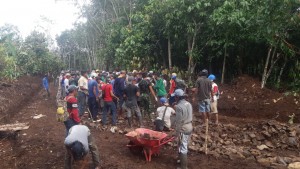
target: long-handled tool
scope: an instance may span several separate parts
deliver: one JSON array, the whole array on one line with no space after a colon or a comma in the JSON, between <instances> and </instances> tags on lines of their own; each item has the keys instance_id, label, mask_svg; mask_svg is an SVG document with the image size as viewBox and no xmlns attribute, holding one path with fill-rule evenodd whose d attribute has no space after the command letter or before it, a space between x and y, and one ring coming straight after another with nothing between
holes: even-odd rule
<instances>
[{"instance_id":1,"label":"long-handled tool","mask_svg":"<svg viewBox=\"0 0 300 169\"><path fill-rule=\"evenodd\" d=\"M87 110L90 116L91 121L93 121L93 117L88 107Z\"/></svg>"},{"instance_id":2,"label":"long-handled tool","mask_svg":"<svg viewBox=\"0 0 300 169\"><path fill-rule=\"evenodd\" d=\"M208 142L208 118L206 118L206 127L205 140L205 154L209 153L208 152L207 146Z\"/></svg>"}]
</instances>

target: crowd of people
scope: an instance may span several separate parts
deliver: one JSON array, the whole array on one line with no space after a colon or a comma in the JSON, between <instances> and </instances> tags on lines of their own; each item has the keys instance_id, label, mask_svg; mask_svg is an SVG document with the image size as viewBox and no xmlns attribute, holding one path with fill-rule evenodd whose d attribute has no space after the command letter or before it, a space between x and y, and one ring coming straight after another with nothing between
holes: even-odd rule
<instances>
[{"instance_id":1,"label":"crowd of people","mask_svg":"<svg viewBox=\"0 0 300 169\"><path fill-rule=\"evenodd\" d=\"M186 92L187 86L183 80L177 77L177 74L173 72L168 79L164 77L158 72L148 71L150 72L140 72L135 70L129 73L125 71L115 72L108 72L96 70L89 71L81 71L81 75L62 71L59 81L61 86L61 92L62 96L67 103L67 110L69 114L69 118L64 122L67 130L67 137L65 143L69 153L75 156L74 159L79 159L78 154L82 150L81 156L87 153L89 149L87 145L90 145L87 140L80 144L72 137L76 144L70 142L70 135L78 130L88 134L77 134L76 138L84 135L89 136L89 130L78 127L73 127L80 125L82 119L86 113L94 123L101 122L104 127L110 123L107 121L109 114L111 117L111 123L112 129L116 128L120 119L126 119L130 129L134 126L134 118L136 117L139 128L144 126L143 122L147 117L154 125L154 130L161 131L170 131L178 137L178 141L179 159L182 169L187 169L187 160L188 144L190 136L193 130L192 122L193 118L193 109L191 104L186 98ZM217 101L219 97L218 85L214 81L216 77L212 74L208 76L208 70L202 70L192 90L197 97L199 105L199 111L202 115L204 123L208 118L211 113L215 115L215 123L218 124L218 118ZM99 164L98 151L97 147L93 144L91 148L95 166L97 168ZM69 156L66 157L66 169L70 165L69 161Z\"/></svg>"}]
</instances>

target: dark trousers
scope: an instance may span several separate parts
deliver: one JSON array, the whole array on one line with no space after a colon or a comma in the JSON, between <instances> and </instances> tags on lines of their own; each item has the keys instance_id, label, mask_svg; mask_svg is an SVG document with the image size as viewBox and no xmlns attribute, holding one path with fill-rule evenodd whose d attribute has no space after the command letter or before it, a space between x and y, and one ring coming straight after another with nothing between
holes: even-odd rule
<instances>
[{"instance_id":1,"label":"dark trousers","mask_svg":"<svg viewBox=\"0 0 300 169\"><path fill-rule=\"evenodd\" d=\"M110 109L112 116L112 125L115 126L116 124L116 120L117 116L116 111L116 106L114 102L113 101L109 102L104 101L104 107L102 117L102 124L105 125L106 125L107 121L106 123L107 119L106 121L107 118L107 114L109 110Z\"/></svg>"},{"instance_id":2,"label":"dark trousers","mask_svg":"<svg viewBox=\"0 0 300 169\"><path fill-rule=\"evenodd\" d=\"M83 116L84 113L86 108L86 94L83 92L79 91L78 94L77 99L78 97L78 105L79 115L82 116Z\"/></svg>"},{"instance_id":3,"label":"dark trousers","mask_svg":"<svg viewBox=\"0 0 300 169\"><path fill-rule=\"evenodd\" d=\"M96 97L89 97L88 100L89 109L92 115L92 118L95 120L97 118L98 110L98 103L96 99Z\"/></svg>"}]
</instances>

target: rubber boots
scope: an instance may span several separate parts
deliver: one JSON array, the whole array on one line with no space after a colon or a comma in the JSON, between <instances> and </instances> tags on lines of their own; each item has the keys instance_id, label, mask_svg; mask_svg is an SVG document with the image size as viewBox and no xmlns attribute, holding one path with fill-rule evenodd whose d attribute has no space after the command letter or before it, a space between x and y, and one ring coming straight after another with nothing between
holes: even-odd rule
<instances>
[{"instance_id":1,"label":"rubber boots","mask_svg":"<svg viewBox=\"0 0 300 169\"><path fill-rule=\"evenodd\" d=\"M187 169L187 154L180 154L180 169Z\"/></svg>"},{"instance_id":2,"label":"rubber boots","mask_svg":"<svg viewBox=\"0 0 300 169\"><path fill-rule=\"evenodd\" d=\"M132 126L132 117L127 117L129 127L131 128Z\"/></svg>"},{"instance_id":3,"label":"rubber boots","mask_svg":"<svg viewBox=\"0 0 300 169\"><path fill-rule=\"evenodd\" d=\"M141 129L143 127L143 123L142 116L138 116L139 124Z\"/></svg>"}]
</instances>

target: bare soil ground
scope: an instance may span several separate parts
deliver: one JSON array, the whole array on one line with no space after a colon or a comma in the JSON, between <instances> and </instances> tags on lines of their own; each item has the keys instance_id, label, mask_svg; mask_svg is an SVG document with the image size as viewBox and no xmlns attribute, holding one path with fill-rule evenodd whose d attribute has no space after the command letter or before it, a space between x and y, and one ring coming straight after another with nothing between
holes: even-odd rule
<instances>
[{"instance_id":1,"label":"bare soil ground","mask_svg":"<svg viewBox=\"0 0 300 169\"><path fill-rule=\"evenodd\" d=\"M0 125L3 124L19 122L29 122L30 128L26 130L15 133L0 133L0 152L1 168L6 169L52 169L63 168L65 151L63 143L65 135L65 128L62 123L56 121L56 89L51 82L50 89L52 93L51 98L46 101L44 97L45 93L40 87L41 79L29 77L24 77L18 81L14 83L9 87L0 87ZM258 81L246 76L236 82L236 84L223 86L220 87L223 93L219 103L220 113L221 117L220 121L224 124L234 124L238 126L242 126L251 123L258 123L263 120L272 118L281 121L285 121L289 118L286 116L294 113L299 117L299 107L295 102L295 98L300 99L293 96L283 96L283 94L267 90L260 91L259 86L254 86ZM177 167L175 160L177 154L176 148L168 145L162 147L161 154L157 157L153 157L152 162L146 162L143 154L137 155L131 153L126 146L128 141L124 135L101 130L91 126L92 134L95 139L100 152L100 157L103 169L139 169L143 168L172 169ZM189 168L194 169L253 169L266 168L251 158L234 160L227 157L221 156L217 158L211 155L206 155L202 153L191 151L189 155ZM38 119L33 119L32 117L39 114L46 115ZM282 151L282 154L294 154L296 152ZM120 128L124 128L126 124L119 124ZM278 99L284 97L275 103L272 99ZM198 121L194 124L199 125Z\"/></svg>"}]
</instances>

